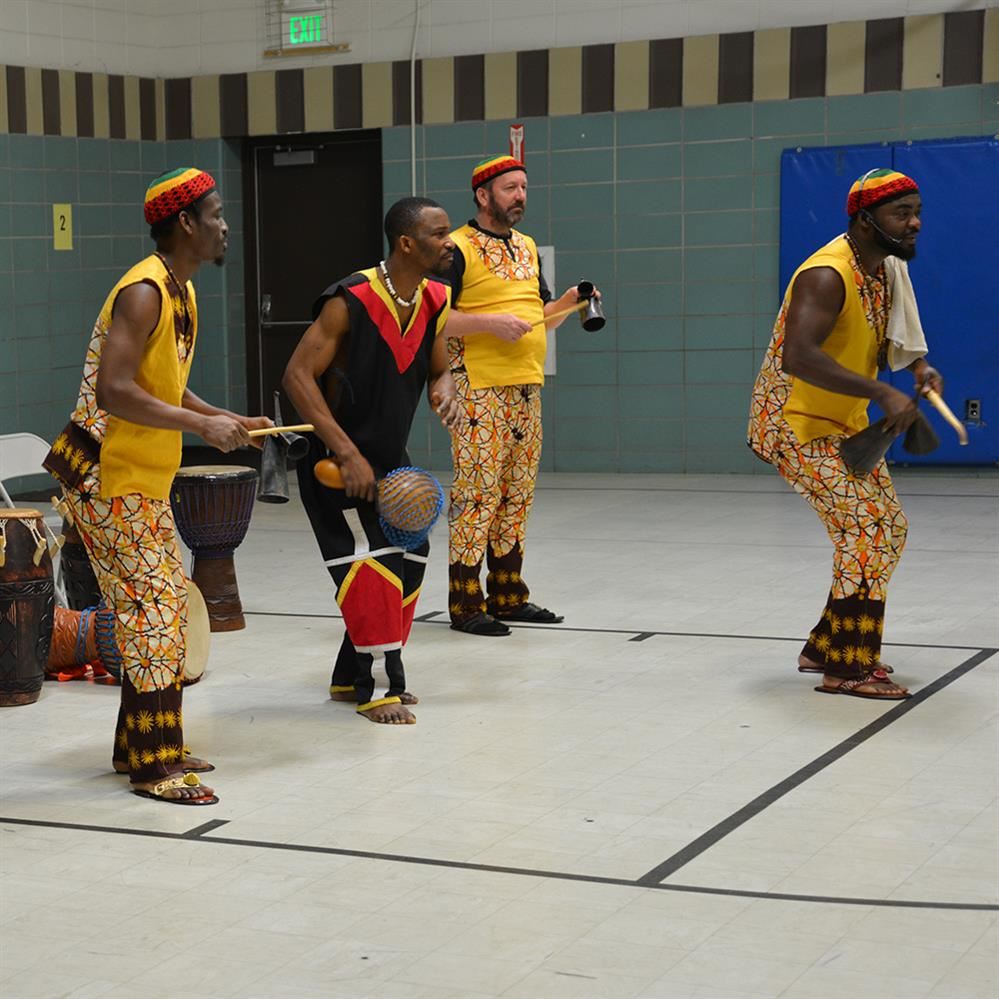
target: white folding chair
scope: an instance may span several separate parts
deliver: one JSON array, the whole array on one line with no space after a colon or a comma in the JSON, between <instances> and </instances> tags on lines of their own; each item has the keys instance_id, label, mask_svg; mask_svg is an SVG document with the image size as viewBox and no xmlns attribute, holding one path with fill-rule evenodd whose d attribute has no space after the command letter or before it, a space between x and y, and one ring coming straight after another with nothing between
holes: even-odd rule
<instances>
[{"instance_id":1,"label":"white folding chair","mask_svg":"<svg viewBox=\"0 0 999 999\"><path fill-rule=\"evenodd\" d=\"M33 434L21 432L12 434L0 435L0 496L6 506L13 509L16 505L4 485L4 481L22 477L45 474L42 464L51 447L44 439ZM49 538L53 564L55 592L58 603L64 607L68 605L62 578L60 552L62 537L58 532L61 528L61 521L56 514L48 513L47 518L43 515L44 528Z\"/></svg>"}]
</instances>

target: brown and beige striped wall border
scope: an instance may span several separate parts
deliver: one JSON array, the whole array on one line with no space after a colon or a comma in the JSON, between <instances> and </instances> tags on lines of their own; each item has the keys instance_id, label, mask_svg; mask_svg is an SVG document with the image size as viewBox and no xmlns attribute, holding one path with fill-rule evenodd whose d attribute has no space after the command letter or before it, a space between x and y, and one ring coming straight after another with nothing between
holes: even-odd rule
<instances>
[{"instance_id":1,"label":"brown and beige striped wall border","mask_svg":"<svg viewBox=\"0 0 999 999\"><path fill-rule=\"evenodd\" d=\"M415 77L417 122L428 124L830 96L999 82L999 7L982 10L693 37L420 60ZM351 64L157 80L128 76L6 66L0 74L0 132L161 140L314 132L410 124L410 65L400 62Z\"/></svg>"}]
</instances>

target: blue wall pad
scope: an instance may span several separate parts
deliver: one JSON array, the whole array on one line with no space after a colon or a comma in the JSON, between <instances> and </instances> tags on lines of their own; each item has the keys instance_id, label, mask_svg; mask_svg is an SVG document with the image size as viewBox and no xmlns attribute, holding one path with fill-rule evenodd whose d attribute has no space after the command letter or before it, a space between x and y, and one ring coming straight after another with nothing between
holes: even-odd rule
<instances>
[{"instance_id":1,"label":"blue wall pad","mask_svg":"<svg viewBox=\"0 0 999 999\"><path fill-rule=\"evenodd\" d=\"M878 167L893 167L918 181L924 204L922 233L910 269L929 346L929 359L945 378L945 398L960 419L965 419L969 402L978 401L979 421L968 421L969 445L961 448L952 429L924 402L923 408L941 438L941 447L927 456L911 456L897 442L889 452L889 461L914 465L990 465L999 463L999 243L999 202L993 194L999 187L999 140L974 137L916 142L784 150L781 162L780 279L783 290L797 266L812 252L846 228L845 201L850 184L865 171ZM912 385L908 372L889 376L904 391Z\"/></svg>"}]
</instances>

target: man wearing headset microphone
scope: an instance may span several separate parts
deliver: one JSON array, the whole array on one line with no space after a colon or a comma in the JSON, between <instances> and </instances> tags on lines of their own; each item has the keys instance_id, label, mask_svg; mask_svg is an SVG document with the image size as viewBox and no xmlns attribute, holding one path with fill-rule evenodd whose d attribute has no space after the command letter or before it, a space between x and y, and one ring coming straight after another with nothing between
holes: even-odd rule
<instances>
[{"instance_id":1,"label":"man wearing headset microphone","mask_svg":"<svg viewBox=\"0 0 999 999\"><path fill-rule=\"evenodd\" d=\"M853 183L847 201L848 229L805 260L792 277L775 324L771 342L753 390L747 443L760 458L775 466L783 478L814 508L834 544L833 581L825 607L798 658L798 671L823 675L820 692L890 700L907 698L908 690L891 679L892 668L880 660L887 584L904 548L907 524L883 457L870 474L858 474L847 466L839 452L842 440L868 426L867 407L873 399L886 414L886 431L896 435L906 431L919 415L915 398L876 378L879 368L910 369L918 392L943 389L941 377L925 360L927 349L906 264L914 256L920 228L921 201L916 181L892 169L874 169Z\"/></svg>"}]
</instances>

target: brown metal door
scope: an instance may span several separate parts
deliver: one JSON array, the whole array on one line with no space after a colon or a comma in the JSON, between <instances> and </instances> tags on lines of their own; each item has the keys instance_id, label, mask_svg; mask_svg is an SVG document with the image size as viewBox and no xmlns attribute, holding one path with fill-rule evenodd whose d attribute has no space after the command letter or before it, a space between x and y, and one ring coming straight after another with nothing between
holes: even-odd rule
<instances>
[{"instance_id":1,"label":"brown metal door","mask_svg":"<svg viewBox=\"0 0 999 999\"><path fill-rule=\"evenodd\" d=\"M340 134L251 140L248 150L250 182L247 186L247 352L249 412L272 414L272 392L279 387L287 361L311 320L311 308L316 298L330 283L357 270L375 265L382 256L381 140L379 131L358 131ZM284 423L300 422L290 403L282 397Z\"/></svg>"}]
</instances>

